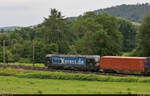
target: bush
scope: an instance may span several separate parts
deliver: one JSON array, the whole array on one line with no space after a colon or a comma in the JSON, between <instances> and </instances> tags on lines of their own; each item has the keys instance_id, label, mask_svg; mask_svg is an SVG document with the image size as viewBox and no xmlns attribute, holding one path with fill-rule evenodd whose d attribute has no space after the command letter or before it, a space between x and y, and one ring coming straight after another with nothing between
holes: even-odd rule
<instances>
[{"instance_id":1,"label":"bush","mask_svg":"<svg viewBox=\"0 0 150 96\"><path fill-rule=\"evenodd\" d=\"M18 62L21 63L31 63L32 61L30 59L26 58L20 58Z\"/></svg>"},{"instance_id":2,"label":"bush","mask_svg":"<svg viewBox=\"0 0 150 96\"><path fill-rule=\"evenodd\" d=\"M122 57L123 56L139 56L139 50L135 49L134 49L130 52L123 53Z\"/></svg>"}]
</instances>

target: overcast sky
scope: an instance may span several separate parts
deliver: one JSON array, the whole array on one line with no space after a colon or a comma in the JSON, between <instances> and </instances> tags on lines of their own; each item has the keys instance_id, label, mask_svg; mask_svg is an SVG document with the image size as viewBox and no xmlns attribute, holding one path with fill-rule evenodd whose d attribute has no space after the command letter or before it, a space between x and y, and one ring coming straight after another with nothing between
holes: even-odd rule
<instances>
[{"instance_id":1,"label":"overcast sky","mask_svg":"<svg viewBox=\"0 0 150 96\"><path fill-rule=\"evenodd\" d=\"M43 21L43 17L47 17L51 8L55 8L62 12L63 16L68 17L73 16L77 16L82 14L87 11L97 10L98 9L105 8L118 5L125 4L129 4L146 3L150 3L150 0L0 0L0 27L9 26L26 26L35 25L40 23Z\"/></svg>"}]
</instances>

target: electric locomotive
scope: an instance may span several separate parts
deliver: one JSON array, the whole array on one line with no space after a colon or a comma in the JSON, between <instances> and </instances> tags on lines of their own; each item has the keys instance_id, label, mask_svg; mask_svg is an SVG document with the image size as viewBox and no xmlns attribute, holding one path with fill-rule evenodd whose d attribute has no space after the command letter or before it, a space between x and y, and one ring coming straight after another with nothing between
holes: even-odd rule
<instances>
[{"instance_id":1,"label":"electric locomotive","mask_svg":"<svg viewBox=\"0 0 150 96\"><path fill-rule=\"evenodd\" d=\"M45 66L48 67L52 68L65 69L79 70L88 71L98 71L99 69L100 56L96 55L63 55L53 54L49 54L47 55L46 56L46 61Z\"/></svg>"}]
</instances>

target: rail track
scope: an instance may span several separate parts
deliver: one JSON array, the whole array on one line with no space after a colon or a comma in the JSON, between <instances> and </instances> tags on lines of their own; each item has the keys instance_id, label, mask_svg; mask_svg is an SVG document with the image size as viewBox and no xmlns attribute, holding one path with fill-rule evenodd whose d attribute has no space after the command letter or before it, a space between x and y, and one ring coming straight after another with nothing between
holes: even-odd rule
<instances>
[{"instance_id":1,"label":"rail track","mask_svg":"<svg viewBox=\"0 0 150 96\"><path fill-rule=\"evenodd\" d=\"M131 76L146 77L150 76L150 75L142 74L129 74L115 73L111 73L97 72L88 72L76 70L70 70L60 69L56 69L41 67L35 66L31 66L17 65L8 65L7 63L7 67L12 68L20 69L29 70L36 70L43 71L58 72L62 72L71 73L75 73L90 74L102 75L113 76L121 76L119 77ZM3 67L2 63L1 65L0 63L0 67Z\"/></svg>"}]
</instances>

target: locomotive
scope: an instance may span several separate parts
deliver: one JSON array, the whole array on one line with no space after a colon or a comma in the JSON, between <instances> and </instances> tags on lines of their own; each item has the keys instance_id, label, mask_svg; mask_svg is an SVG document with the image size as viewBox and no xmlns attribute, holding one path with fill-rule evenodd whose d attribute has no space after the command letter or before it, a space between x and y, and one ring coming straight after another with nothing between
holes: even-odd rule
<instances>
[{"instance_id":1,"label":"locomotive","mask_svg":"<svg viewBox=\"0 0 150 96\"><path fill-rule=\"evenodd\" d=\"M46 61L45 66L47 67L61 69L81 70L86 71L94 71L99 72L97 71L112 72L126 72L124 73L128 72L132 73L134 72L147 73L145 74L150 73L150 57L132 57L114 56L108 56L90 55L63 55L53 54L50 54L46 55Z\"/></svg>"},{"instance_id":2,"label":"locomotive","mask_svg":"<svg viewBox=\"0 0 150 96\"><path fill-rule=\"evenodd\" d=\"M96 55L61 55L53 54L49 54L47 55L46 56L46 61L45 66L48 67L54 68L65 69L81 70L88 71L98 71L99 69L100 56Z\"/></svg>"}]
</instances>

